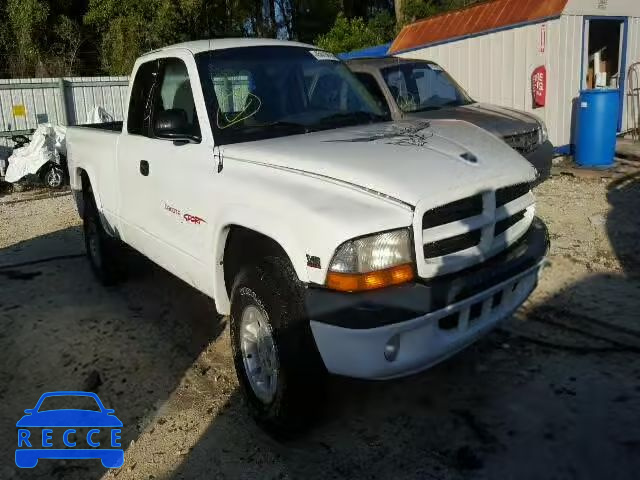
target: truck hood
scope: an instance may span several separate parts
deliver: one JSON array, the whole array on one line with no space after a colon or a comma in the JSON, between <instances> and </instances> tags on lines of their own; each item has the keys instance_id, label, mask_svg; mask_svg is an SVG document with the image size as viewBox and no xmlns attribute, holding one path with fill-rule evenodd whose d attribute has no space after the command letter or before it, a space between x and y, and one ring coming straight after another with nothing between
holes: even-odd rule
<instances>
[{"instance_id":1,"label":"truck hood","mask_svg":"<svg viewBox=\"0 0 640 480\"><path fill-rule=\"evenodd\" d=\"M440 198L450 198L458 192L476 192L534 180L535 170L529 163L497 137L467 122L456 120L434 120L371 124L224 146L224 159L248 162L306 175L311 175L389 197L413 206L426 197L436 201Z\"/></svg>"},{"instance_id":2,"label":"truck hood","mask_svg":"<svg viewBox=\"0 0 640 480\"><path fill-rule=\"evenodd\" d=\"M466 121L485 129L501 137L528 131L539 127L539 123L535 116L529 114L521 111L487 104L475 103L474 104L455 107L448 107L437 110L412 114L406 114L409 119L442 119L453 118Z\"/></svg>"}]
</instances>

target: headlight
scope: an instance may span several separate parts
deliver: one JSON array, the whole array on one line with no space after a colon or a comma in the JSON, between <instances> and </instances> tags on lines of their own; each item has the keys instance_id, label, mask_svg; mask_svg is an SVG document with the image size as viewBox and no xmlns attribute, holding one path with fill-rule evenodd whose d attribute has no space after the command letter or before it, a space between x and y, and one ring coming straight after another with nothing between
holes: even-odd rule
<instances>
[{"instance_id":1,"label":"headlight","mask_svg":"<svg viewBox=\"0 0 640 480\"><path fill-rule=\"evenodd\" d=\"M331 289L350 292L376 289L411 281L415 278L411 237L409 229L402 229L359 238L345 242L337 249L330 264L327 279L327 286Z\"/></svg>"},{"instance_id":2,"label":"headlight","mask_svg":"<svg viewBox=\"0 0 640 480\"><path fill-rule=\"evenodd\" d=\"M540 128L540 144L545 143L548 139L548 131L545 122L541 120L539 120Z\"/></svg>"}]
</instances>

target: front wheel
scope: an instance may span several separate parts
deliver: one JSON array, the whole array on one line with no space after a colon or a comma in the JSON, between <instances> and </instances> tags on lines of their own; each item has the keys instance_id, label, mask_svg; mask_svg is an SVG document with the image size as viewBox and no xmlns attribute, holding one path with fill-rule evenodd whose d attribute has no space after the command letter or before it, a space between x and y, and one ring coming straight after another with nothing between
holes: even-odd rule
<instances>
[{"instance_id":1,"label":"front wheel","mask_svg":"<svg viewBox=\"0 0 640 480\"><path fill-rule=\"evenodd\" d=\"M277 257L268 257L257 265L245 268L237 275L231 295L231 342L236 372L251 414L261 426L271 433L279 436L292 434L302 431L310 425L319 411L318 404L324 390L325 371L313 339L304 304L303 291L288 260Z\"/></svg>"}]
</instances>

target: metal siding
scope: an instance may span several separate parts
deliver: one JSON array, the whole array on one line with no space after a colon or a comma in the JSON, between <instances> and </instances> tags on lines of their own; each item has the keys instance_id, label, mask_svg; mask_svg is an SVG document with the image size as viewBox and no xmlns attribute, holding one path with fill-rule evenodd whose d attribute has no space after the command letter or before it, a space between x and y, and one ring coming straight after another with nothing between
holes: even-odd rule
<instances>
[{"instance_id":1,"label":"metal siding","mask_svg":"<svg viewBox=\"0 0 640 480\"><path fill-rule=\"evenodd\" d=\"M640 17L640 2L637 0L608 0L605 2L600 2L596 0L569 0L564 11L564 15L590 16L588 15L599 16L627 16L636 18Z\"/></svg>"},{"instance_id":2,"label":"metal siding","mask_svg":"<svg viewBox=\"0 0 640 480\"><path fill-rule=\"evenodd\" d=\"M432 60L442 65L467 91L475 100L532 112L546 122L552 143L559 146L570 143L573 101L578 96L582 42L582 16L564 16L558 19L545 22L547 33L545 54L539 52L541 24L528 25L518 28L465 39L457 42L414 50L399 54L400 57ZM547 69L547 107L533 110L531 90L531 75L534 69L544 64ZM637 20L634 24L636 39L639 36ZM640 47L636 42L636 49L640 54ZM467 58L466 62L456 60Z\"/></svg>"},{"instance_id":3,"label":"metal siding","mask_svg":"<svg viewBox=\"0 0 640 480\"><path fill-rule=\"evenodd\" d=\"M0 86L15 84L37 84L36 88L13 88L0 90L0 132L6 132L36 128L39 120L54 124L62 124L64 119L62 101L57 78L39 78L37 79L0 79ZM68 117L68 123L72 125L91 121L90 115L95 106L101 106L117 120L123 120L127 95L128 85L99 84L107 82L128 82L128 77L70 77L65 79L65 94ZM26 105L26 118L13 117L13 105ZM0 137L0 147L12 147L13 143L5 137ZM94 82L95 86L77 86L82 82Z\"/></svg>"},{"instance_id":4,"label":"metal siding","mask_svg":"<svg viewBox=\"0 0 640 480\"><path fill-rule=\"evenodd\" d=\"M640 62L640 18L629 18L628 24L627 49L627 70L632 63ZM632 127L631 119L628 117L629 113L628 102L628 97L624 103L623 127L623 131ZM627 91L628 83L625 85L625 92ZM626 80L628 82L628 76Z\"/></svg>"},{"instance_id":5,"label":"metal siding","mask_svg":"<svg viewBox=\"0 0 640 480\"><path fill-rule=\"evenodd\" d=\"M502 61L501 70L499 74L503 82L500 93L501 95L501 104L510 105L514 104L515 87L514 89L515 82L508 81L514 66L513 60L514 56L514 44L515 30L511 30L506 32L505 33L505 40L502 45Z\"/></svg>"}]
</instances>

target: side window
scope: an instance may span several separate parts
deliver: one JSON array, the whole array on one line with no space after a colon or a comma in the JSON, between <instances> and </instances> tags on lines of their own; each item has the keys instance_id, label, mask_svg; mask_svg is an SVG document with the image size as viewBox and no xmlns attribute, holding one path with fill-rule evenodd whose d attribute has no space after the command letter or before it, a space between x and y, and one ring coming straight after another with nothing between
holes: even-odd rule
<instances>
[{"instance_id":1,"label":"side window","mask_svg":"<svg viewBox=\"0 0 640 480\"><path fill-rule=\"evenodd\" d=\"M187 125L186 131L194 136L200 137L200 128L195 107L195 103L186 65L182 60L175 58L169 58L161 61L162 69L162 79L159 88L159 94L156 98L154 108L154 117L159 113L165 111L170 111L185 117Z\"/></svg>"},{"instance_id":2,"label":"side window","mask_svg":"<svg viewBox=\"0 0 640 480\"><path fill-rule=\"evenodd\" d=\"M367 90L373 97L381 108L385 111L388 111L388 107L387 102L382 91L373 75L363 72L355 72L355 76L360 80Z\"/></svg>"},{"instance_id":3,"label":"side window","mask_svg":"<svg viewBox=\"0 0 640 480\"><path fill-rule=\"evenodd\" d=\"M127 126L127 130L129 134L149 136L149 122L152 100L153 89L157 79L158 61L151 61L141 65L137 71L131 92L131 96L128 113Z\"/></svg>"}]
</instances>

